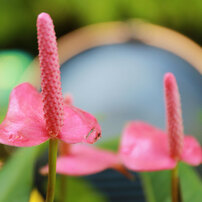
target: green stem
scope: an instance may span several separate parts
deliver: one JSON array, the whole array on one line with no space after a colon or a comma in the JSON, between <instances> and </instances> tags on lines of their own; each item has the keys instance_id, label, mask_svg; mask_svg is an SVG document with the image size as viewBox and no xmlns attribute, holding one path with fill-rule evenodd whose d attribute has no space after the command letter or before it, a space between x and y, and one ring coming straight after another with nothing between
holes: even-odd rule
<instances>
[{"instance_id":1,"label":"green stem","mask_svg":"<svg viewBox=\"0 0 202 202\"><path fill-rule=\"evenodd\" d=\"M67 201L66 197L67 187L67 176L63 175L62 174L60 178L61 182L60 187L61 185L60 192L60 198L61 196L60 201L62 202L66 202Z\"/></svg>"},{"instance_id":2,"label":"green stem","mask_svg":"<svg viewBox=\"0 0 202 202\"><path fill-rule=\"evenodd\" d=\"M178 167L178 162L176 166L172 171L171 177L172 181L171 179L172 182L171 184L172 194L172 202L180 202L181 200L180 186L179 182L178 169L179 165Z\"/></svg>"},{"instance_id":3,"label":"green stem","mask_svg":"<svg viewBox=\"0 0 202 202\"><path fill-rule=\"evenodd\" d=\"M53 202L54 198L55 187L56 175L56 166L57 154L58 140L56 139L50 139L49 142L49 158L48 162L49 166L48 181L47 192L46 198L46 202Z\"/></svg>"}]
</instances>

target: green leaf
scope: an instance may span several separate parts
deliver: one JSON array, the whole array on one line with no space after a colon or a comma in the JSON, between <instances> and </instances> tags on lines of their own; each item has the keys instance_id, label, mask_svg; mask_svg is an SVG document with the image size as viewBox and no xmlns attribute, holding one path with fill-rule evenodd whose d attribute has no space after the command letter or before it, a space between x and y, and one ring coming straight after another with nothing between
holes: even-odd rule
<instances>
[{"instance_id":1,"label":"green leaf","mask_svg":"<svg viewBox=\"0 0 202 202\"><path fill-rule=\"evenodd\" d=\"M33 174L34 164L37 157L44 149L46 146L46 144L42 144L42 145L34 147L26 148L21 148L16 151L12 156L5 164L0 172L0 188L1 186L0 193L0 201L3 202L14 202L18 201L23 202L27 202L29 201L29 197L32 186L33 180Z\"/></svg>"},{"instance_id":2,"label":"green leaf","mask_svg":"<svg viewBox=\"0 0 202 202\"><path fill-rule=\"evenodd\" d=\"M116 152L118 151L119 145L119 138L113 138L111 139L106 141L102 141L102 139L99 140L97 144L96 142L96 146L98 146L100 148L110 150ZM121 135L116 135L119 136Z\"/></svg>"},{"instance_id":3,"label":"green leaf","mask_svg":"<svg viewBox=\"0 0 202 202\"><path fill-rule=\"evenodd\" d=\"M170 180L171 182L171 171L159 171L157 172L145 172L140 174L145 192L146 198L147 198L147 202L170 202L171 200L171 188L170 190L171 185ZM184 202L188 202L192 201L197 202L201 202L202 196L202 182L200 178L194 169L186 164L180 163L180 171L179 169L180 177L180 181L183 199Z\"/></svg>"},{"instance_id":4,"label":"green leaf","mask_svg":"<svg viewBox=\"0 0 202 202\"><path fill-rule=\"evenodd\" d=\"M65 202L73 201L74 202L84 201L87 202L105 202L106 200L103 195L93 188L93 186L84 179L81 177L62 176L61 175L59 179L57 176L56 195L56 199L61 199L61 195L63 195L65 191L66 197L66 198ZM60 183L61 177L65 177L66 183L67 184L65 190L64 189L61 189L61 185Z\"/></svg>"},{"instance_id":5,"label":"green leaf","mask_svg":"<svg viewBox=\"0 0 202 202\"><path fill-rule=\"evenodd\" d=\"M180 168L180 177L182 189L182 191L184 202L188 202L190 201L197 202L201 202L202 198L202 181L200 177L196 171L190 166L183 164Z\"/></svg>"},{"instance_id":6,"label":"green leaf","mask_svg":"<svg viewBox=\"0 0 202 202\"><path fill-rule=\"evenodd\" d=\"M19 79L21 78L25 71L27 67L31 62L32 61L32 57L27 53L23 51L12 50L9 50L5 51L0 51L0 77L1 75L0 84L0 93L1 91L0 98L0 122L3 121L7 111L7 107L10 93L13 88L18 84L19 84Z\"/></svg>"}]
</instances>

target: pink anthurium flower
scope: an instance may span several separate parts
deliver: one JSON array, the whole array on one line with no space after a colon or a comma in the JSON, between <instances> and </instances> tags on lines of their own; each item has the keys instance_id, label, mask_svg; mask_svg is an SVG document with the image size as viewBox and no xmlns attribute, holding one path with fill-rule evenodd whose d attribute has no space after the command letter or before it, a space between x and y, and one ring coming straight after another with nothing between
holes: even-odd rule
<instances>
[{"instance_id":1,"label":"pink anthurium flower","mask_svg":"<svg viewBox=\"0 0 202 202\"><path fill-rule=\"evenodd\" d=\"M179 161L183 161L191 165L200 165L202 158L202 154L201 150L200 145L194 137L190 136L183 136L183 128L181 115L181 111L180 100L176 81L174 77L171 73L167 73L164 80L165 94L167 114L167 133L148 124L143 122L132 122L128 123L123 132L120 148L120 156L122 160L124 165L128 168L132 170L139 171L154 171L159 170L170 169L174 168Z\"/></svg>"},{"instance_id":2,"label":"pink anthurium flower","mask_svg":"<svg viewBox=\"0 0 202 202\"><path fill-rule=\"evenodd\" d=\"M38 145L46 141L51 138L56 138L68 143L76 143L80 142L93 143L100 137L101 131L100 127L96 119L90 114L64 102L62 95L60 77L59 63L56 40L53 23L49 15L45 13L41 13L38 17L37 22L37 27L39 50L39 56L41 72L41 85L42 91L40 94L30 83L24 83L18 86L11 92L8 110L6 117L0 126L0 143L14 146L23 147Z\"/></svg>"},{"instance_id":3,"label":"pink anthurium flower","mask_svg":"<svg viewBox=\"0 0 202 202\"><path fill-rule=\"evenodd\" d=\"M118 168L119 162L118 155L113 152L97 148L89 145L79 144L72 144L72 145L64 143L65 142L60 142L59 148L60 152L60 154L58 158L57 159L56 169L56 173L65 175L74 176L78 176L89 175L97 173L106 170L104 169L114 168L114 169ZM48 172L48 166L45 166L39 171L43 174L47 174Z\"/></svg>"},{"instance_id":4,"label":"pink anthurium flower","mask_svg":"<svg viewBox=\"0 0 202 202\"><path fill-rule=\"evenodd\" d=\"M154 171L159 170L170 169L174 168L176 164L176 160L171 156L170 156L168 144L168 136L165 131L163 131L154 127L153 126L143 122L133 121L135 122L129 122L126 126L123 132L120 149L120 156L122 160L124 165L128 168L132 170L139 171ZM199 165L201 161L201 155L200 145L194 137L190 136L184 136L184 144L182 154L180 160L192 165Z\"/></svg>"},{"instance_id":5,"label":"pink anthurium flower","mask_svg":"<svg viewBox=\"0 0 202 202\"><path fill-rule=\"evenodd\" d=\"M59 175L60 174L72 176L80 176L89 175L104 171L104 170L112 168L118 171L127 177L127 178L132 179L133 177L121 164L119 158L119 156L115 153L111 151L97 148L92 146L81 144L68 144L64 142L60 142L59 147L59 156L57 159L56 167L56 171ZM72 104L73 100L72 96L68 94L64 97L64 102L67 104ZM44 167L40 169L41 174L45 175L48 174L48 166L44 166Z\"/></svg>"}]
</instances>

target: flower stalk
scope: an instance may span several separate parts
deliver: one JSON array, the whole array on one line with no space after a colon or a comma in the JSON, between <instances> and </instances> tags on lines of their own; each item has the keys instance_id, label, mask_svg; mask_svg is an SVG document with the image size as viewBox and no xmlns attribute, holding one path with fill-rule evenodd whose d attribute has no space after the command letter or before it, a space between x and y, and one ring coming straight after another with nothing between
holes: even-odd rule
<instances>
[{"instance_id":1,"label":"flower stalk","mask_svg":"<svg viewBox=\"0 0 202 202\"><path fill-rule=\"evenodd\" d=\"M174 169L172 169L171 174L171 180L172 196L172 202L179 202L178 197L179 199L179 189L178 191L179 184L178 169L178 163Z\"/></svg>"},{"instance_id":2,"label":"flower stalk","mask_svg":"<svg viewBox=\"0 0 202 202\"><path fill-rule=\"evenodd\" d=\"M51 138L49 141L49 159L48 164L49 168L48 183L47 189L46 202L53 202L54 200L55 189L56 175L56 168L57 152L58 144L58 140L56 139Z\"/></svg>"},{"instance_id":3,"label":"flower stalk","mask_svg":"<svg viewBox=\"0 0 202 202\"><path fill-rule=\"evenodd\" d=\"M179 164L178 162L181 158L183 147L184 142L183 141L184 137L183 133L183 129L182 112L181 107L180 96L176 80L173 74L169 73L167 73L164 78L165 99L166 103L167 124L167 128L169 143L169 148L170 156L177 161L176 166L172 169L171 174L171 182L172 202L180 202L180 189L178 171Z\"/></svg>"},{"instance_id":4,"label":"flower stalk","mask_svg":"<svg viewBox=\"0 0 202 202\"><path fill-rule=\"evenodd\" d=\"M67 200L67 191L68 193L67 186L67 176L65 175L61 175L60 178L60 202L66 202Z\"/></svg>"}]
</instances>

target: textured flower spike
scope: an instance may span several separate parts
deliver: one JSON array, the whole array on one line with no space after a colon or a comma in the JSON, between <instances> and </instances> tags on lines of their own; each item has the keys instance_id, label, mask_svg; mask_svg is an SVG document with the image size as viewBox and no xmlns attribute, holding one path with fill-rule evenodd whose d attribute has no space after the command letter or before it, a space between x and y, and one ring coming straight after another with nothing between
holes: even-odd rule
<instances>
[{"instance_id":1,"label":"textured flower spike","mask_svg":"<svg viewBox=\"0 0 202 202\"><path fill-rule=\"evenodd\" d=\"M183 148L183 139L184 141L183 132L182 113L181 108L180 97L175 77L171 73L167 73L164 77L164 89L165 95L166 109L167 125L167 129L169 144L169 148L170 156L176 160L180 160L182 152Z\"/></svg>"},{"instance_id":2,"label":"textured flower spike","mask_svg":"<svg viewBox=\"0 0 202 202\"><path fill-rule=\"evenodd\" d=\"M53 22L49 15L46 13L42 13L38 16L37 21L38 47L39 51L39 56L41 72L41 83L43 102L43 106L44 116L46 123L47 130L50 136L56 136L60 134L60 130L64 123L64 109L60 78L60 70L58 53L56 39Z\"/></svg>"}]
</instances>

